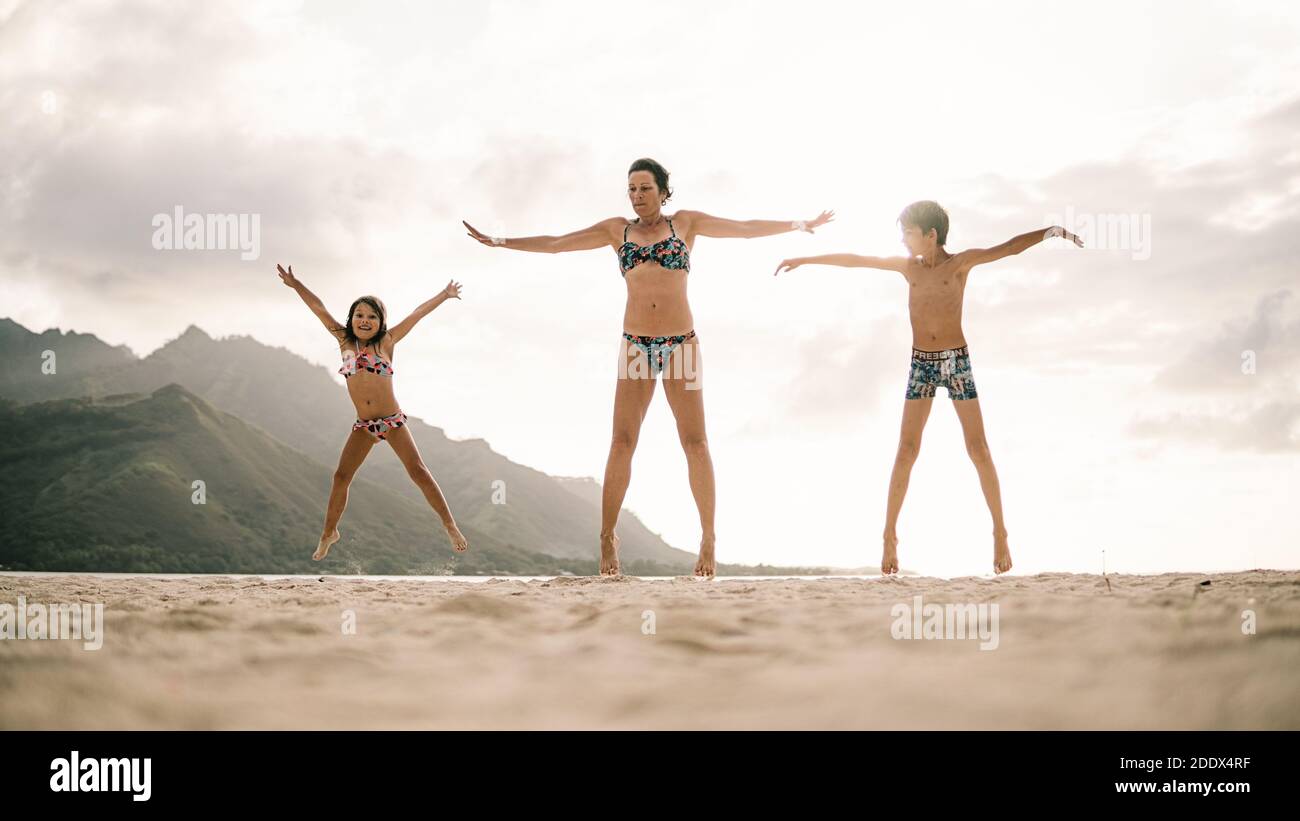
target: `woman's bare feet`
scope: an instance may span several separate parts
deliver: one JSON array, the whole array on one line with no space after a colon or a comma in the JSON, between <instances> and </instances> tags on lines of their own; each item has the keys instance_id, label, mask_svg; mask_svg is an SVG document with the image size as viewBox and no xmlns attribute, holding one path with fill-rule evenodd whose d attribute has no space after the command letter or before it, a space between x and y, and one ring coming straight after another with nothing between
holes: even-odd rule
<instances>
[{"instance_id":1,"label":"woman's bare feet","mask_svg":"<svg viewBox=\"0 0 1300 821\"><path fill-rule=\"evenodd\" d=\"M600 541L601 550L600 575L620 575L620 567L618 555L619 538L614 532L600 534Z\"/></svg>"},{"instance_id":2,"label":"woman's bare feet","mask_svg":"<svg viewBox=\"0 0 1300 821\"><path fill-rule=\"evenodd\" d=\"M466 538L461 532L454 521L448 524L444 524L447 534L453 548L457 552L465 552L469 546Z\"/></svg>"},{"instance_id":3,"label":"woman's bare feet","mask_svg":"<svg viewBox=\"0 0 1300 821\"><path fill-rule=\"evenodd\" d=\"M881 564L881 571L883 575L889 575L898 573L899 566L897 556L897 548L898 540L895 534L891 532L886 532L883 537L883 552Z\"/></svg>"},{"instance_id":4,"label":"woman's bare feet","mask_svg":"<svg viewBox=\"0 0 1300 821\"><path fill-rule=\"evenodd\" d=\"M1007 530L1001 530L994 533L995 542L994 549L994 558L993 562L994 566L995 574L999 574L1009 571L1012 566L1012 562L1007 539Z\"/></svg>"},{"instance_id":5,"label":"woman's bare feet","mask_svg":"<svg viewBox=\"0 0 1300 821\"><path fill-rule=\"evenodd\" d=\"M336 527L331 534L322 536L319 541L318 546L312 557L313 561L321 561L326 557L332 545L340 539L340 535Z\"/></svg>"},{"instance_id":6,"label":"woman's bare feet","mask_svg":"<svg viewBox=\"0 0 1300 821\"><path fill-rule=\"evenodd\" d=\"M715 549L715 535L707 535L702 538L699 556L694 571L695 576L714 578L716 570Z\"/></svg>"}]
</instances>

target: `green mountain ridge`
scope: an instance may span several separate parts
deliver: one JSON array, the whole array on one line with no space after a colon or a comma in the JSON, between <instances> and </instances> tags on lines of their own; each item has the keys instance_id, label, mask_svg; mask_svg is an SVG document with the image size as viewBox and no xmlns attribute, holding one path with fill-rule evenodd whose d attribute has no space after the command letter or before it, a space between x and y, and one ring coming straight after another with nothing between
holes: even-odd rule
<instances>
[{"instance_id":1,"label":"green mountain ridge","mask_svg":"<svg viewBox=\"0 0 1300 821\"><path fill-rule=\"evenodd\" d=\"M282 348L269 347L245 336L214 340L194 325L145 358L134 358L127 349L108 346L91 335L35 334L8 319L0 319L0 395L21 404L60 398L89 397L102 404L116 397L148 394L176 382L219 409L241 418L332 471L355 414L345 391L327 371ZM527 545L534 552L567 560L595 561L600 507L585 494L573 494L552 477L493 452L485 440L450 441L442 430L412 416L409 425L424 458L438 479L462 528L472 528L504 544ZM662 564L672 572L689 572L695 555L672 548L647 530L632 513L625 511L619 525L624 561ZM427 509L427 504L393 453L377 447L361 470L370 480ZM40 353L52 349L56 355L56 374L42 374ZM505 482L507 504L493 504L492 493L495 481ZM322 512L329 484L311 503ZM77 347L64 349L60 340L76 337Z\"/></svg>"},{"instance_id":2,"label":"green mountain ridge","mask_svg":"<svg viewBox=\"0 0 1300 821\"><path fill-rule=\"evenodd\" d=\"M0 422L27 433L0 444L0 458L8 469L0 475L0 516L6 524L0 537L0 562L6 569L139 572L443 574L508 573L556 574L596 572L597 561L564 559L520 549L464 524L473 549L459 556L452 551L438 520L422 499L417 503L394 494L364 476L364 465L353 485L340 532L343 537L323 564L311 561L331 480L331 471L237 417L222 412L180 385L170 384L148 395L116 395L100 399L54 400L20 406L8 400L0 405ZM194 480L202 480L206 503L194 504ZM664 572L663 568L647 563L648 572Z\"/></svg>"}]
</instances>

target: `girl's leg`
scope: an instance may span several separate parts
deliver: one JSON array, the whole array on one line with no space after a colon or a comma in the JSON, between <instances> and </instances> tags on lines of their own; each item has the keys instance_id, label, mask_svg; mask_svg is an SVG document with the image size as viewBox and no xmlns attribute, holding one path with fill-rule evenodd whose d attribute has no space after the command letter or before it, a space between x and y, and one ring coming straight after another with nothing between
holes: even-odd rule
<instances>
[{"instance_id":1,"label":"girl's leg","mask_svg":"<svg viewBox=\"0 0 1300 821\"><path fill-rule=\"evenodd\" d=\"M631 464L642 423L655 389L655 379L643 369L633 364L637 356L644 357L644 353L622 339L621 362L614 403L612 438L602 488L602 518L600 534L600 574L605 575L618 575L620 571L618 555L618 538L615 532L618 517L630 482Z\"/></svg>"},{"instance_id":2,"label":"girl's leg","mask_svg":"<svg viewBox=\"0 0 1300 821\"><path fill-rule=\"evenodd\" d=\"M337 525L346 507L350 485L358 468L364 461L376 440L372 435L363 430L353 430L345 443L334 475L322 534L312 558L318 561L324 559L330 548L340 537L337 529Z\"/></svg>"},{"instance_id":3,"label":"girl's leg","mask_svg":"<svg viewBox=\"0 0 1300 821\"><path fill-rule=\"evenodd\" d=\"M910 478L910 473L919 453L922 434L932 406L933 398L922 398L905 400L898 448L889 487L885 528L883 535L882 574L888 575L898 571L896 526Z\"/></svg>"},{"instance_id":4,"label":"girl's leg","mask_svg":"<svg viewBox=\"0 0 1300 821\"><path fill-rule=\"evenodd\" d=\"M716 571L714 518L715 512L715 476L707 441L703 398L700 351L697 337L680 344L671 354L663 375L665 393L675 418L679 436L688 464L689 483L698 509L702 532L699 556L694 571L696 576L713 577Z\"/></svg>"},{"instance_id":5,"label":"girl's leg","mask_svg":"<svg viewBox=\"0 0 1300 821\"><path fill-rule=\"evenodd\" d=\"M468 542L458 528L441 489L423 461L408 426L404 425L385 434L385 440L389 443L410 476L439 517L446 531L454 550L461 552L467 550Z\"/></svg>"}]
</instances>

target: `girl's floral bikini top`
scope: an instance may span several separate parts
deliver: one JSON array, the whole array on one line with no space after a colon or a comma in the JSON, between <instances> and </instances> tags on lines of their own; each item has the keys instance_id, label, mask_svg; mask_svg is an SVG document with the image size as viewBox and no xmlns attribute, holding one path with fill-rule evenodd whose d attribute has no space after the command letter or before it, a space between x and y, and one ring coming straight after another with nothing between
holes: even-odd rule
<instances>
[{"instance_id":1,"label":"girl's floral bikini top","mask_svg":"<svg viewBox=\"0 0 1300 821\"><path fill-rule=\"evenodd\" d=\"M676 235L671 220L665 217L672 233L670 237L648 246L642 246L628 240L627 233L630 223L625 227L624 242L619 251L619 262L622 275L625 277L627 272L642 262L652 261L667 269L683 270L689 273L689 250L684 241Z\"/></svg>"},{"instance_id":2,"label":"girl's floral bikini top","mask_svg":"<svg viewBox=\"0 0 1300 821\"><path fill-rule=\"evenodd\" d=\"M392 377L394 372L391 363L381 358L377 354L373 355L365 351L356 351L348 350L343 353L343 364L338 372L346 378L357 373L360 368L381 376Z\"/></svg>"}]
</instances>

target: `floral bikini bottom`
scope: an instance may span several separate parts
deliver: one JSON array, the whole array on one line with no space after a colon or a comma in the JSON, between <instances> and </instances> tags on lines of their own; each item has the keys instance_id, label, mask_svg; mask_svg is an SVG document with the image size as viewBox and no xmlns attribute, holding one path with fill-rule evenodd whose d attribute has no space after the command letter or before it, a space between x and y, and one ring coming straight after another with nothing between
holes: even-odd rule
<instances>
[{"instance_id":1,"label":"floral bikini bottom","mask_svg":"<svg viewBox=\"0 0 1300 821\"><path fill-rule=\"evenodd\" d=\"M682 335L660 336L651 336L623 334L624 339L646 354L649 361L651 378L663 372L667 358L679 345L695 336L696 331L692 330Z\"/></svg>"}]
</instances>

